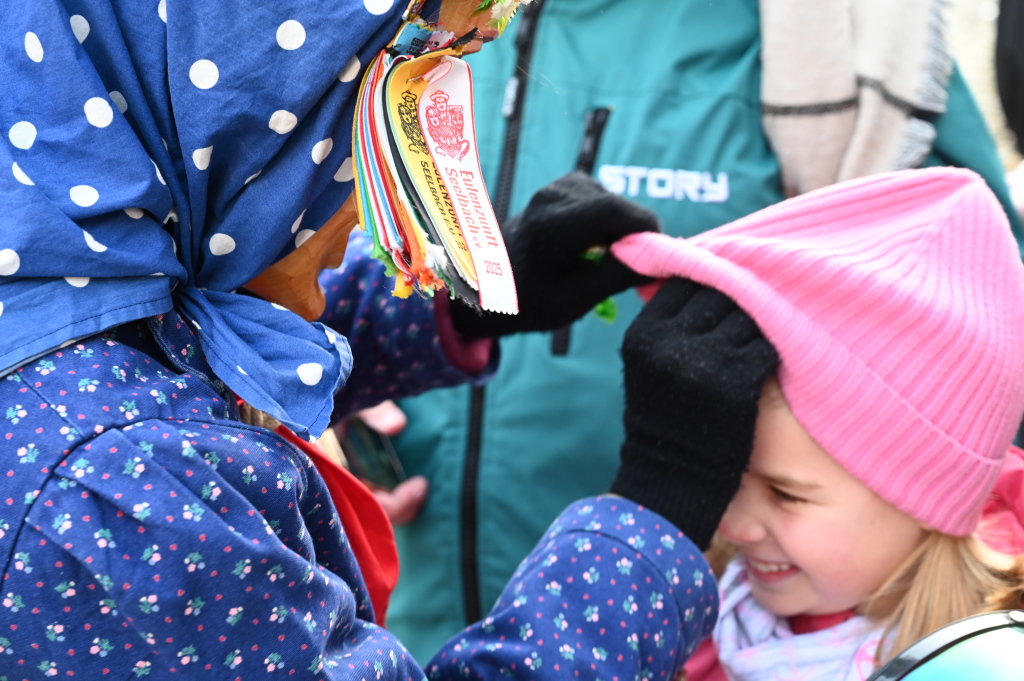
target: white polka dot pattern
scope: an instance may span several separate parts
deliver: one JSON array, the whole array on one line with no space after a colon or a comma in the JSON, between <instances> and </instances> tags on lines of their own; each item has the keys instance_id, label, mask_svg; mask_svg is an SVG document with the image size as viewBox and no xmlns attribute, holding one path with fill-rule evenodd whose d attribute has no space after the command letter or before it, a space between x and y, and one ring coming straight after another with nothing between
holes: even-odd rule
<instances>
[{"instance_id":1,"label":"white polka dot pattern","mask_svg":"<svg viewBox=\"0 0 1024 681\"><path fill-rule=\"evenodd\" d=\"M84 111L87 119L90 124L98 128L105 128L113 121L113 110L109 103L104 99L99 97L94 97L85 102Z\"/></svg>"},{"instance_id":2,"label":"white polka dot pattern","mask_svg":"<svg viewBox=\"0 0 1024 681\"><path fill-rule=\"evenodd\" d=\"M279 46L283 49L291 51L299 49L305 43L306 37L306 33L302 24L295 20L287 20L278 27L276 34L276 39Z\"/></svg>"},{"instance_id":3,"label":"white polka dot pattern","mask_svg":"<svg viewBox=\"0 0 1024 681\"><path fill-rule=\"evenodd\" d=\"M12 126L9 131L8 137L12 145L19 149L26 150L30 149L33 145L36 139L37 131L34 125L27 121L20 121Z\"/></svg>"},{"instance_id":4,"label":"white polka dot pattern","mask_svg":"<svg viewBox=\"0 0 1024 681\"><path fill-rule=\"evenodd\" d=\"M33 62L40 63L44 57L44 49L38 36L33 32L25 33L24 44L27 55Z\"/></svg>"},{"instance_id":5,"label":"white polka dot pattern","mask_svg":"<svg viewBox=\"0 0 1024 681\"><path fill-rule=\"evenodd\" d=\"M212 88L216 85L219 79L219 69L215 63L207 59L201 59L193 63L189 71L189 78L196 87L203 90Z\"/></svg>"},{"instance_id":6,"label":"white polka dot pattern","mask_svg":"<svg viewBox=\"0 0 1024 681\"><path fill-rule=\"evenodd\" d=\"M219 256L226 255L234 251L236 246L235 240L231 236L221 233L213 235L210 240L210 250L213 255Z\"/></svg>"}]
</instances>

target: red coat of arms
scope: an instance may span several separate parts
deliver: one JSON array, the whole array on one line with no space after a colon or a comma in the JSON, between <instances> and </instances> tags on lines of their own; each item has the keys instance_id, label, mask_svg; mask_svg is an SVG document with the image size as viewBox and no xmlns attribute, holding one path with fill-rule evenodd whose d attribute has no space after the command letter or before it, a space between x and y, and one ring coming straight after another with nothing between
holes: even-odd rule
<instances>
[{"instance_id":1,"label":"red coat of arms","mask_svg":"<svg viewBox=\"0 0 1024 681\"><path fill-rule=\"evenodd\" d=\"M459 105L448 105L449 96L444 92L439 90L431 96L431 101L435 104L427 106L425 111L429 135L433 140L439 152L460 160L469 152L470 142L464 138L464 126L463 107Z\"/></svg>"}]
</instances>

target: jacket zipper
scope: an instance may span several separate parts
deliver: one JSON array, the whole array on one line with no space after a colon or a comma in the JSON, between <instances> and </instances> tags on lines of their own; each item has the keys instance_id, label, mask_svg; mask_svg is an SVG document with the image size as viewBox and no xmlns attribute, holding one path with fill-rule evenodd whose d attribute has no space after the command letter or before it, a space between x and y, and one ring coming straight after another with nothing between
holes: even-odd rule
<instances>
[{"instance_id":1,"label":"jacket zipper","mask_svg":"<svg viewBox=\"0 0 1024 681\"><path fill-rule=\"evenodd\" d=\"M471 390L466 452L460 503L461 526L460 551L466 624L477 622L482 618L477 557L478 505L477 501L485 390L484 386L473 386ZM544 0L535 0L523 8L516 17L517 31L515 41L517 56L515 71L506 84L502 113L507 120L505 138L497 186L492 203L499 225L508 218L525 90L524 80L529 73L537 23Z\"/></svg>"},{"instance_id":2,"label":"jacket zipper","mask_svg":"<svg viewBox=\"0 0 1024 681\"><path fill-rule=\"evenodd\" d=\"M577 159L576 170L589 175L593 175L597 153L611 109L610 107L599 107L588 111L585 118L584 133ZM552 333L551 347L553 355L560 356L567 355L570 345L572 324L556 330Z\"/></svg>"}]
</instances>

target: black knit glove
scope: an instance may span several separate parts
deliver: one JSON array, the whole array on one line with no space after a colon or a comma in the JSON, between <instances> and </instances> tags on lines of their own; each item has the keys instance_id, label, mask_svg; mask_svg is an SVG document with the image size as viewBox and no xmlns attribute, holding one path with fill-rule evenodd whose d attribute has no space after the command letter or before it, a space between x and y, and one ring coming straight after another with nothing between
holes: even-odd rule
<instances>
[{"instance_id":1,"label":"black knit glove","mask_svg":"<svg viewBox=\"0 0 1024 681\"><path fill-rule=\"evenodd\" d=\"M626 439L621 449L621 465L610 491L646 506L673 522L702 550L706 549L729 503L737 491L752 450L758 403L764 382L778 368L778 354L761 333L755 322L726 295L687 279L668 279L627 330L622 348L625 375L626 407L624 419Z\"/></svg>"},{"instance_id":2,"label":"black knit glove","mask_svg":"<svg viewBox=\"0 0 1024 681\"><path fill-rule=\"evenodd\" d=\"M501 227L513 271L520 309L518 316L483 311L457 300L452 303L452 321L456 330L467 337L493 337L528 331L549 331L571 324L607 297L651 280L637 274L608 253L595 262L583 256L591 246L608 246L629 233L660 230L656 216L646 209L607 191L585 174L574 172L537 191L524 211Z\"/></svg>"}]
</instances>

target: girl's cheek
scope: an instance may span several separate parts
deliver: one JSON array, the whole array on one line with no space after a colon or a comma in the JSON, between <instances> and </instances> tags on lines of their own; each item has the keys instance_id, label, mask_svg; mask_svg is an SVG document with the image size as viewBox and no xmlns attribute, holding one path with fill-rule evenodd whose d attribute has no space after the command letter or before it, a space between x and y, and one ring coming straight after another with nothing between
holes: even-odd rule
<instances>
[{"instance_id":1,"label":"girl's cheek","mask_svg":"<svg viewBox=\"0 0 1024 681\"><path fill-rule=\"evenodd\" d=\"M805 507L791 511L777 512L771 516L772 536L780 548L790 560L802 567L821 563L824 557L833 554L833 544L837 541L835 529L816 517L813 508Z\"/></svg>"}]
</instances>

